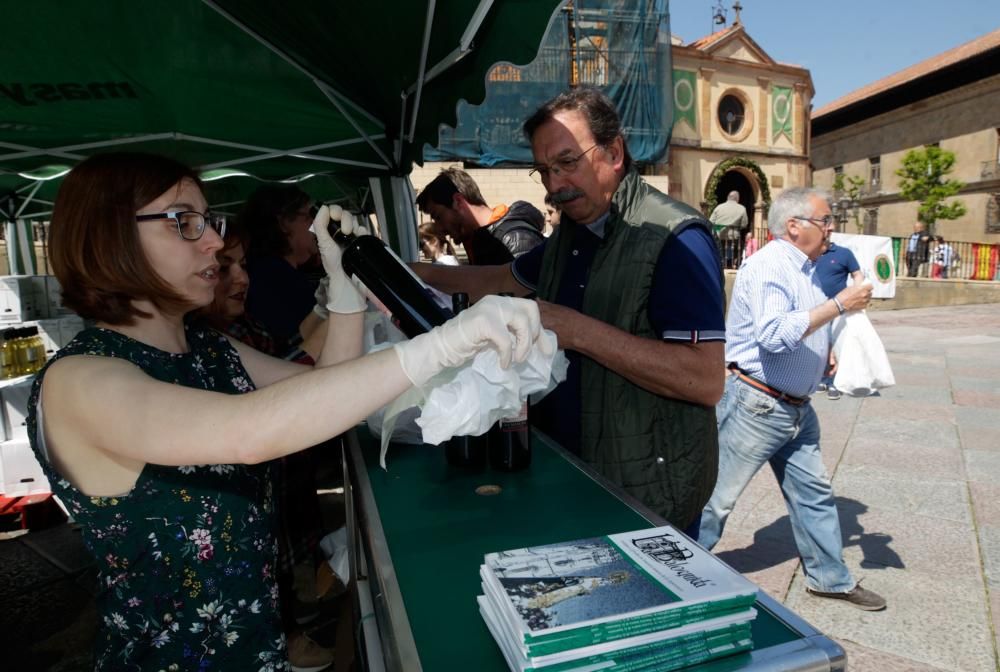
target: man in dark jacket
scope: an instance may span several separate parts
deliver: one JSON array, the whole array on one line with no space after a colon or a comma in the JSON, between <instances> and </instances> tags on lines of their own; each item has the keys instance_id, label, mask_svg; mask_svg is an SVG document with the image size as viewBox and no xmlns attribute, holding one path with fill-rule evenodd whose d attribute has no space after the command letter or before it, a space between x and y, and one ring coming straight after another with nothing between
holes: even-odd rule
<instances>
[{"instance_id":1,"label":"man in dark jacket","mask_svg":"<svg viewBox=\"0 0 1000 672\"><path fill-rule=\"evenodd\" d=\"M472 265L491 265L506 264L539 244L544 238L541 232L545 216L534 206L524 201L516 201L509 206L503 205L492 208L486 204L476 183L465 171L457 168L449 168L441 171L417 196L417 205L421 211L430 215L440 233L450 236L454 242L462 244Z\"/></svg>"},{"instance_id":2,"label":"man in dark jacket","mask_svg":"<svg viewBox=\"0 0 1000 672\"><path fill-rule=\"evenodd\" d=\"M562 211L560 224L545 242L506 266L446 268L419 265L418 275L445 292L466 291L473 298L505 291L523 296L536 291L544 327L555 332L570 361L567 379L533 409L532 423L675 526L696 532L699 515L714 488L718 462L718 437L714 407L722 395L724 376L723 273L710 226L698 211L655 190L634 169L614 105L598 90L580 86L547 102L523 125L536 162L533 171Z\"/></svg>"}]
</instances>

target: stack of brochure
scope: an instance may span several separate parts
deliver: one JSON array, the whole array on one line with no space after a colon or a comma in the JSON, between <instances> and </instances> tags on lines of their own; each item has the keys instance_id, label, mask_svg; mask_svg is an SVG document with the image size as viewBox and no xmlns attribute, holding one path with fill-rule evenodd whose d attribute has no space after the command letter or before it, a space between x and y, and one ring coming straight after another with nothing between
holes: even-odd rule
<instances>
[{"instance_id":1,"label":"stack of brochure","mask_svg":"<svg viewBox=\"0 0 1000 672\"><path fill-rule=\"evenodd\" d=\"M750 630L758 588L673 528L668 526L640 531L488 554L480 570L484 595L477 597L481 614L512 671L543 670L547 672L578 670L672 670L752 649Z\"/></svg>"}]
</instances>

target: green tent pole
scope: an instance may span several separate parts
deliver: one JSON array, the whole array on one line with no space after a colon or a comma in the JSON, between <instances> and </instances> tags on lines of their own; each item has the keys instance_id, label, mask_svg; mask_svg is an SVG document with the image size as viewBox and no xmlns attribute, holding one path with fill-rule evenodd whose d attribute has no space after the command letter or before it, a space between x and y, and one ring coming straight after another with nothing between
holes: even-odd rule
<instances>
[{"instance_id":1,"label":"green tent pole","mask_svg":"<svg viewBox=\"0 0 1000 672\"><path fill-rule=\"evenodd\" d=\"M403 261L416 261L419 257L415 196L409 177L383 176L369 178L372 196L383 239Z\"/></svg>"}]
</instances>

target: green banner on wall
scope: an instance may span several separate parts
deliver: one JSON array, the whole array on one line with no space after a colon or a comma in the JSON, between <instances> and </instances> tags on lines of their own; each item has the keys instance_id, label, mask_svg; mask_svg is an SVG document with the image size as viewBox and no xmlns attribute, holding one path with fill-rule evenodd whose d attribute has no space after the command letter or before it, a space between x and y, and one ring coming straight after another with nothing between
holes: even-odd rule
<instances>
[{"instance_id":1,"label":"green banner on wall","mask_svg":"<svg viewBox=\"0 0 1000 672\"><path fill-rule=\"evenodd\" d=\"M785 135L790 142L792 138L793 99L792 96L792 89L788 87L772 86L772 141L776 141L780 136Z\"/></svg>"},{"instance_id":2,"label":"green banner on wall","mask_svg":"<svg viewBox=\"0 0 1000 672\"><path fill-rule=\"evenodd\" d=\"M697 131L696 120L696 73L692 71L673 69L673 78L675 126L685 120L693 130Z\"/></svg>"}]
</instances>

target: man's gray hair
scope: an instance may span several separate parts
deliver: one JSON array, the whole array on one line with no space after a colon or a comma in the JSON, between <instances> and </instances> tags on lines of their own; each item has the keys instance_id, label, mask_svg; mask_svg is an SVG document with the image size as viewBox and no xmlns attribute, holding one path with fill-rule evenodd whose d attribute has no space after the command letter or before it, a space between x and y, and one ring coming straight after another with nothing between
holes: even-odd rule
<instances>
[{"instance_id":1,"label":"man's gray hair","mask_svg":"<svg viewBox=\"0 0 1000 672\"><path fill-rule=\"evenodd\" d=\"M787 232L787 220L797 217L813 217L815 213L811 199L817 198L829 202L831 197L830 192L822 188L810 187L795 187L783 190L777 198L772 202L768 216L768 228L772 236L776 238L784 236Z\"/></svg>"},{"instance_id":2,"label":"man's gray hair","mask_svg":"<svg viewBox=\"0 0 1000 672\"><path fill-rule=\"evenodd\" d=\"M735 190L734 190L728 193L727 200L737 202L739 202L739 192Z\"/></svg>"}]
</instances>

